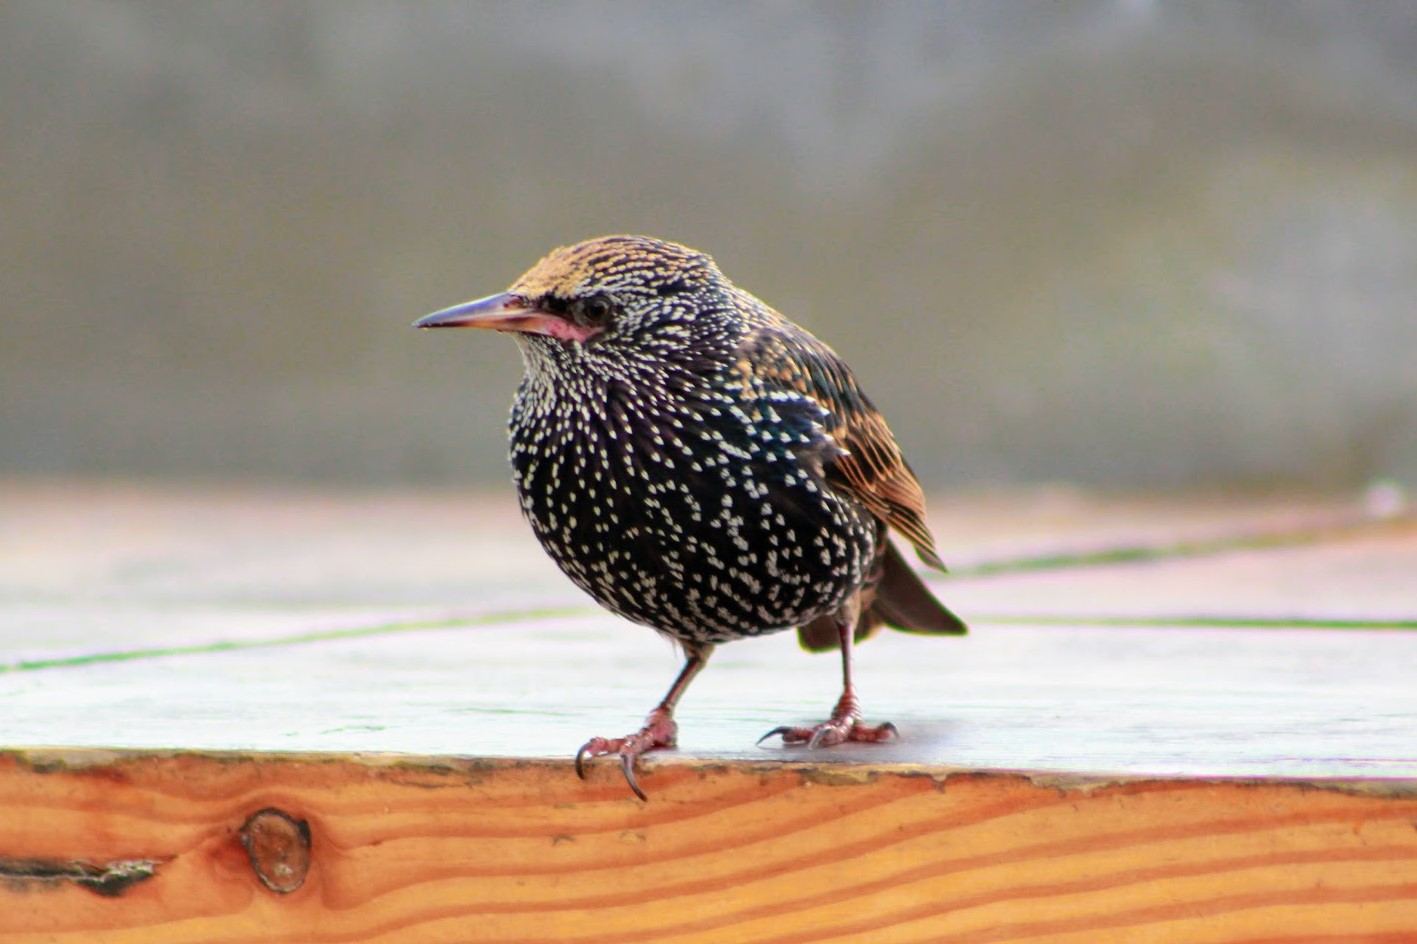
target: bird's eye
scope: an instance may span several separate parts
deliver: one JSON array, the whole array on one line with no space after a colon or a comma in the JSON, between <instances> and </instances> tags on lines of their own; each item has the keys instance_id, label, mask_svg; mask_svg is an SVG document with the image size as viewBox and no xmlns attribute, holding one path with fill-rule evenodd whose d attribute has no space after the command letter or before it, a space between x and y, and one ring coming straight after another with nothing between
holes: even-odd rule
<instances>
[{"instance_id":1,"label":"bird's eye","mask_svg":"<svg viewBox=\"0 0 1417 944\"><path fill-rule=\"evenodd\" d=\"M602 295L594 295L579 300L573 308L572 314L577 323L590 327L598 327L606 325L610 319L613 309L613 305L610 299Z\"/></svg>"}]
</instances>

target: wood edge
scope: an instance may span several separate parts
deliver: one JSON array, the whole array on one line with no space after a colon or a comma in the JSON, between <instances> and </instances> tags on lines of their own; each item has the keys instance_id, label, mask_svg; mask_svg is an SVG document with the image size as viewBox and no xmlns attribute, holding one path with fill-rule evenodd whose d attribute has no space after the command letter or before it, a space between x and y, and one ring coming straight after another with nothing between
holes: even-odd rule
<instances>
[{"instance_id":1,"label":"wood edge","mask_svg":"<svg viewBox=\"0 0 1417 944\"><path fill-rule=\"evenodd\" d=\"M838 760L763 760L716 756L674 754L640 759L642 771L682 772L701 776L725 773L760 777L796 774L803 782L827 785L866 785L883 778L930 779L941 789L951 781L997 780L1067 793L1091 794L1116 789L1131 790L1153 786L1224 786L1313 790L1376 798L1417 798L1417 777L1211 776L1106 772L1084 773L1038 769L983 768L898 762L869 764ZM362 773L485 781L501 772L576 777L571 758L404 754L396 752L342 752L97 748L36 746L0 748L0 764L39 774L81 774L178 762L232 766L350 767Z\"/></svg>"}]
</instances>

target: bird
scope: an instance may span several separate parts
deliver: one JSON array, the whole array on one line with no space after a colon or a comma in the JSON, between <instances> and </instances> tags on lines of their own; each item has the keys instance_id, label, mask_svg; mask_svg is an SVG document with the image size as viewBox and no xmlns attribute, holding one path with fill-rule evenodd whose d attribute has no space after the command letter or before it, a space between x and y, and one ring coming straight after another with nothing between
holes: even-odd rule
<instances>
[{"instance_id":1,"label":"bird","mask_svg":"<svg viewBox=\"0 0 1417 944\"><path fill-rule=\"evenodd\" d=\"M932 594L888 536L893 529L929 567L944 570L925 516L925 495L885 419L863 392L852 370L829 346L729 280L708 254L674 242L638 235L611 235L553 249L504 291L437 311L414 322L415 328L480 328L511 334L520 348L524 371L509 413L510 464L521 510L543 548L569 579L609 611L673 639L684 652L683 668L639 730L618 738L591 737L575 755L575 772L585 780L587 760L615 754L632 793L647 800L634 772L646 752L677 746L677 703L718 644L795 628L803 649L841 653L842 693L826 721L811 726L776 726L760 739L815 748L849 742L881 742L900 735L893 723L866 724L851 674L853 646L883 626L920 634L964 635L967 625Z\"/></svg>"}]
</instances>

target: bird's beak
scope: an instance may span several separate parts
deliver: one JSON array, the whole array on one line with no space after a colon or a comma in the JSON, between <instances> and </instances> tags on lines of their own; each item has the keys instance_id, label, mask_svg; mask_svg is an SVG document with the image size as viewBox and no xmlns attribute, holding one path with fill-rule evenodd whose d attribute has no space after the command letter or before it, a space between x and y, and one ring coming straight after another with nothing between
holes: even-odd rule
<instances>
[{"instance_id":1,"label":"bird's beak","mask_svg":"<svg viewBox=\"0 0 1417 944\"><path fill-rule=\"evenodd\" d=\"M564 340L584 341L598 331L583 327L558 316L541 310L522 296L511 293L503 293L453 306L422 317L413 323L414 327L423 328L465 327L544 335Z\"/></svg>"},{"instance_id":2,"label":"bird's beak","mask_svg":"<svg viewBox=\"0 0 1417 944\"><path fill-rule=\"evenodd\" d=\"M419 328L452 327L470 327L497 330L525 330L521 323L547 315L535 311L523 297L508 293L502 293L456 305L425 316L414 322L413 326Z\"/></svg>"}]
</instances>

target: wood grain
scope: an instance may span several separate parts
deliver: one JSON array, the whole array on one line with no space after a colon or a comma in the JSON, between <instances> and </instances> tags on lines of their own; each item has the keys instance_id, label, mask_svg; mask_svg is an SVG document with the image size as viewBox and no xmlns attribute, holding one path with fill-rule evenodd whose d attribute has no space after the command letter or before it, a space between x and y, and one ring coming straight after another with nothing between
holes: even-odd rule
<instances>
[{"instance_id":1,"label":"wood grain","mask_svg":"<svg viewBox=\"0 0 1417 944\"><path fill-rule=\"evenodd\" d=\"M469 942L982 942L1235 944L1417 942L1417 688L1411 683L1417 633L1354 628L1417 620L1417 530L1410 519L1373 520L1347 500L1256 502L1005 496L932 505L958 571L940 590L974 625L962 641L884 635L859 651L857 673L869 718L897 722L900 741L814 752L754 749L753 740L773 724L819 720L837 694L837 662L803 654L786 633L724 647L681 707L680 753L645 760L643 806L607 764L580 783L566 760L589 734L618 734L635 724L678 667L670 648L586 604L547 562L518 520L509 499L63 487L0 486L11 541L0 544L0 876L0 943ZM1114 550L1146 545L1164 552L1144 564ZM1166 556L1178 540L1210 551Z\"/></svg>"},{"instance_id":2,"label":"wood grain","mask_svg":"<svg viewBox=\"0 0 1417 944\"><path fill-rule=\"evenodd\" d=\"M638 804L606 767L582 785L564 762L455 761L389 757L71 753L11 753L0 758L0 859L96 864L139 859L155 863L153 876L108 896L65 880L0 879L0 940L17 944L92 942L243 944L259 942L626 942L1035 942L1164 941L1209 942L1417 940L1417 782L1209 782L1158 779L1056 782L1019 774L703 762L673 758L651 765L642 779L654 799ZM270 808L309 824L311 864L305 881L288 894L273 893L254 872L239 832L252 814Z\"/></svg>"}]
</instances>

